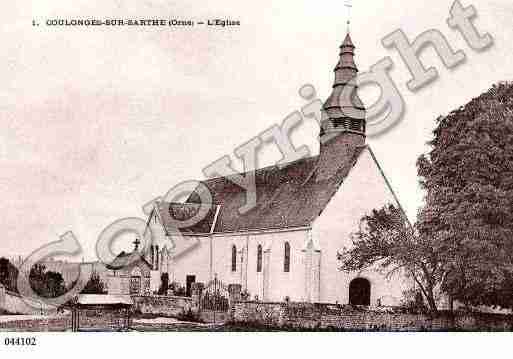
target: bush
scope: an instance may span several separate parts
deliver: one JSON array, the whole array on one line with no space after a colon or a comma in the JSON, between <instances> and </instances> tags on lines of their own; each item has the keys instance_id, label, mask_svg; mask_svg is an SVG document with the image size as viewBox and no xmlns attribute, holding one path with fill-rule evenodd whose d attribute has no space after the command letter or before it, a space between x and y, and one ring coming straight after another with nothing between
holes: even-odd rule
<instances>
[{"instance_id":1,"label":"bush","mask_svg":"<svg viewBox=\"0 0 513 359\"><path fill-rule=\"evenodd\" d=\"M398 309L402 313L410 314L414 314L427 313L428 309L424 302L422 294L420 291L411 290L403 291L403 299Z\"/></svg>"}]
</instances>

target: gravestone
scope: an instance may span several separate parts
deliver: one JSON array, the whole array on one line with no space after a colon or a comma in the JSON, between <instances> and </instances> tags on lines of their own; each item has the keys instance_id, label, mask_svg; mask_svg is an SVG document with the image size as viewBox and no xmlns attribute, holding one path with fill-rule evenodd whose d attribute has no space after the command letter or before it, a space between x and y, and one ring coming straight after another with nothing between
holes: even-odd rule
<instances>
[{"instance_id":1,"label":"gravestone","mask_svg":"<svg viewBox=\"0 0 513 359\"><path fill-rule=\"evenodd\" d=\"M242 286L239 284L229 284L228 286L228 290L230 299L230 303L233 304L233 303L241 301L241 294Z\"/></svg>"},{"instance_id":2,"label":"gravestone","mask_svg":"<svg viewBox=\"0 0 513 359\"><path fill-rule=\"evenodd\" d=\"M198 311L200 308L200 304L201 298L204 288L204 284L201 282L193 282L195 283L191 283L191 292L192 304L195 311Z\"/></svg>"}]
</instances>

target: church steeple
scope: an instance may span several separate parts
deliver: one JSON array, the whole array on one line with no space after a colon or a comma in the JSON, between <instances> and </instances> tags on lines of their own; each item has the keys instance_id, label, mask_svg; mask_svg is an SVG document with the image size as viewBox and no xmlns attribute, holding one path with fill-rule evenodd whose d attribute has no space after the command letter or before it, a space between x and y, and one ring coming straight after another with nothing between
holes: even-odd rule
<instances>
[{"instance_id":1,"label":"church steeple","mask_svg":"<svg viewBox=\"0 0 513 359\"><path fill-rule=\"evenodd\" d=\"M351 165L358 147L365 145L365 111L364 106L357 94L356 85L351 81L357 75L358 70L354 61L354 45L348 32L340 48L339 60L334 70L335 78L331 94L323 106L325 115L321 123L319 165L317 172L317 180L321 181L331 178L341 169Z\"/></svg>"},{"instance_id":2,"label":"church steeple","mask_svg":"<svg viewBox=\"0 0 513 359\"><path fill-rule=\"evenodd\" d=\"M364 138L365 134L365 108L356 91L357 87L349 82L357 75L358 70L354 60L354 51L355 47L348 32L340 48L339 60L334 70L335 76L332 92L323 107L326 113L327 117L321 124L321 136L348 133L358 134Z\"/></svg>"}]
</instances>

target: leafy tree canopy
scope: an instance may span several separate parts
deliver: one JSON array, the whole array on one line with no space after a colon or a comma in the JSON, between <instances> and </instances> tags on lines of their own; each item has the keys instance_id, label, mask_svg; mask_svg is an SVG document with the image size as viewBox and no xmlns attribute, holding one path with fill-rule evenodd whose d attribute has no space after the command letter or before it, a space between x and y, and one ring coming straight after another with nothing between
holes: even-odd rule
<instances>
[{"instance_id":1,"label":"leafy tree canopy","mask_svg":"<svg viewBox=\"0 0 513 359\"><path fill-rule=\"evenodd\" d=\"M3 257L0 260L0 284L6 287L6 289L13 292L17 292L17 287L16 283L18 276L19 271L7 258Z\"/></svg>"},{"instance_id":2,"label":"leafy tree canopy","mask_svg":"<svg viewBox=\"0 0 513 359\"><path fill-rule=\"evenodd\" d=\"M47 271L45 266L41 264L35 264L31 269L29 276L29 282L32 288L36 293L42 297L50 298L54 298L62 295L66 293L66 289L64 280L61 273L56 272L52 271Z\"/></svg>"},{"instance_id":3,"label":"leafy tree canopy","mask_svg":"<svg viewBox=\"0 0 513 359\"><path fill-rule=\"evenodd\" d=\"M419 157L417 164L420 183L426 193L424 206L419 212L415 227L409 227L401 210L393 206L386 206L363 217L361 226L353 238L354 246L338 254L342 264L341 269L346 271L359 270L374 265L379 265L393 272L401 267L414 278L432 310L436 310L435 291L440 290L451 297L469 305L486 305L513 308L513 217L513 83L500 83L470 102L447 115L438 118L430 152Z\"/></svg>"},{"instance_id":4,"label":"leafy tree canopy","mask_svg":"<svg viewBox=\"0 0 513 359\"><path fill-rule=\"evenodd\" d=\"M505 295L513 285L513 83L500 83L466 105L438 119L430 152L418 158L418 171L422 186L426 192L426 203L419 215L417 227L421 235L434 238L435 250L443 254L446 262L447 277L443 284L443 290L464 303L475 305L496 305L513 308L512 294Z\"/></svg>"}]
</instances>

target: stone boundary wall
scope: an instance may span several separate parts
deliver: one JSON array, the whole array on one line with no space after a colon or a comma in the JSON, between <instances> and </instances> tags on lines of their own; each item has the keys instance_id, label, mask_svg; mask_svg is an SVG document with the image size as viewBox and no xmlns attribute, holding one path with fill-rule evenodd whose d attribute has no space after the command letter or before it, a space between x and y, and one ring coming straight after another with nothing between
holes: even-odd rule
<instances>
[{"instance_id":1,"label":"stone boundary wall","mask_svg":"<svg viewBox=\"0 0 513 359\"><path fill-rule=\"evenodd\" d=\"M160 296L152 295L150 296L132 296L134 303L135 311L145 314L150 314L175 317L187 313L190 308L193 312L197 310L192 298L188 297L172 296Z\"/></svg>"},{"instance_id":2,"label":"stone boundary wall","mask_svg":"<svg viewBox=\"0 0 513 359\"><path fill-rule=\"evenodd\" d=\"M513 331L513 316L509 315L481 313L471 313L457 312L453 314L442 312L435 317L424 314L393 313L391 308L380 310L372 310L345 305L318 303L276 303L254 302L238 302L233 304L231 316L234 323L271 328L288 328L328 330L332 329L354 331L372 330L391 331L444 331L451 330L474 331Z\"/></svg>"}]
</instances>

